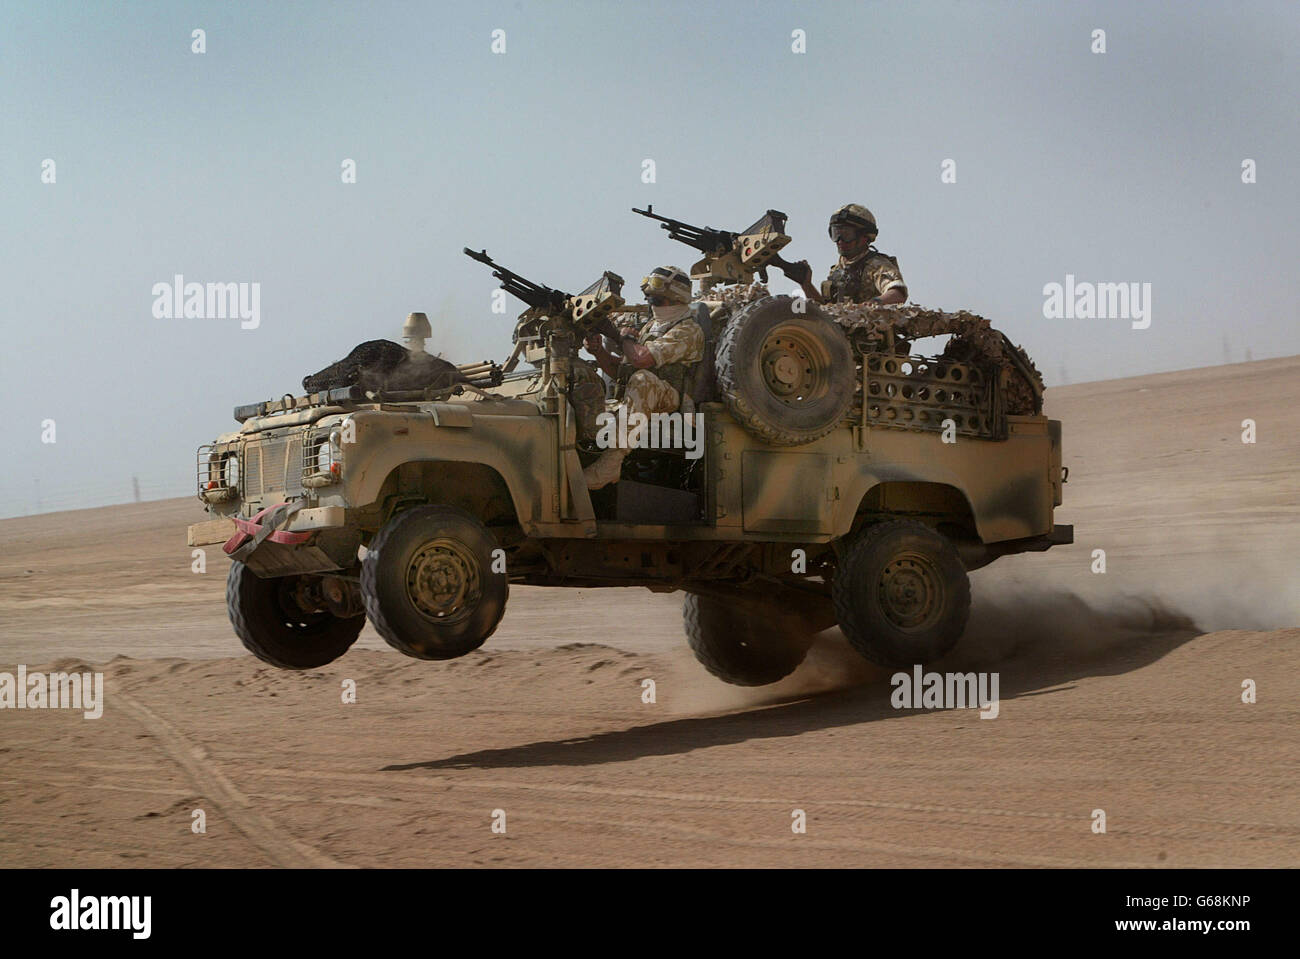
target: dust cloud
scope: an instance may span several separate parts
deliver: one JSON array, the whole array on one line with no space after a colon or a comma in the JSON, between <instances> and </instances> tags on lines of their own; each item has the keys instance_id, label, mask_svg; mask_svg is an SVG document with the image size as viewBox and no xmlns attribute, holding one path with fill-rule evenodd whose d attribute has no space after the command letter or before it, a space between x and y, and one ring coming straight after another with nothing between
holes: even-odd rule
<instances>
[{"instance_id":1,"label":"dust cloud","mask_svg":"<svg viewBox=\"0 0 1300 959\"><path fill-rule=\"evenodd\" d=\"M995 671L1011 666L1023 673L1072 675L1111 657L1119 662L1131 656L1153 658L1204 632L1184 609L1156 596L1126 595L1091 601L1064 589L997 586L991 589L974 589L969 625L957 647L943 659L925 665L939 671ZM769 686L753 688L730 686L708 675L685 652L678 664L669 708L681 712L729 711L758 707L858 687L887 686L894 671L868 663L852 648L837 627L818 635L803 664L787 678Z\"/></svg>"}]
</instances>

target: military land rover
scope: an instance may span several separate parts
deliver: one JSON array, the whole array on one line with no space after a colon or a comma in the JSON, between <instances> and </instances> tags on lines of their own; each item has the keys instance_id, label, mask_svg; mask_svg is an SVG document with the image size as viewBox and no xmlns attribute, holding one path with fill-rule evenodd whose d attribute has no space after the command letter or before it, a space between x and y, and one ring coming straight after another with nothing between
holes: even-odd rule
<instances>
[{"instance_id":1,"label":"military land rover","mask_svg":"<svg viewBox=\"0 0 1300 959\"><path fill-rule=\"evenodd\" d=\"M594 492L585 487L582 467L600 452L594 433L605 406L605 384L577 354L585 337L637 316L611 272L576 296L530 282L477 253L507 290L525 300L508 360L461 366L456 381L420 390L345 386L236 408L240 428L198 449L198 494L212 518L189 529L191 546L222 544L231 558L226 599L235 632L250 651L268 663L290 669L317 668L345 654L368 618L385 641L407 655L432 660L460 657L484 644L504 615L510 583L560 587L636 586L684 593L685 633L699 661L718 678L744 686L773 683L799 666L815 634L836 624L866 659L892 668L935 660L955 645L964 629L971 601L967 572L1005 555L1072 542L1072 528L1053 523L1062 498L1061 426L1042 414L1042 383L1025 355L979 317L892 306L831 307L770 293L755 280L787 244L784 215L771 211L750 228L733 234L660 218L672 235L706 254L690 271L703 292L694 307L709 344L674 435L689 442L639 447L625 461L621 481ZM911 340L940 332L952 337L940 356L912 355Z\"/></svg>"}]
</instances>

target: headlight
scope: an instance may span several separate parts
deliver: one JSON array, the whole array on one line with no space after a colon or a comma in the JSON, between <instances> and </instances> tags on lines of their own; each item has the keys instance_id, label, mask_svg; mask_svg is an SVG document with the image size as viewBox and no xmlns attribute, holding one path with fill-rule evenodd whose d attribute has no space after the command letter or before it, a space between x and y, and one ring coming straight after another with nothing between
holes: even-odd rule
<instances>
[{"instance_id":1,"label":"headlight","mask_svg":"<svg viewBox=\"0 0 1300 959\"><path fill-rule=\"evenodd\" d=\"M313 488L328 485L337 481L341 471L339 449L333 441L336 433L318 434L311 438L303 460L303 482L306 487Z\"/></svg>"},{"instance_id":2,"label":"headlight","mask_svg":"<svg viewBox=\"0 0 1300 959\"><path fill-rule=\"evenodd\" d=\"M223 456L221 461L223 477L225 486L234 489L240 489L240 468L238 454L232 451Z\"/></svg>"},{"instance_id":3,"label":"headlight","mask_svg":"<svg viewBox=\"0 0 1300 959\"><path fill-rule=\"evenodd\" d=\"M210 443L199 448L198 455L198 491L201 499L209 503L226 502L237 498L240 485L240 465L237 448L222 449Z\"/></svg>"},{"instance_id":4,"label":"headlight","mask_svg":"<svg viewBox=\"0 0 1300 959\"><path fill-rule=\"evenodd\" d=\"M321 473L330 473L333 461L332 450L327 437L321 437L314 447L314 472Z\"/></svg>"}]
</instances>

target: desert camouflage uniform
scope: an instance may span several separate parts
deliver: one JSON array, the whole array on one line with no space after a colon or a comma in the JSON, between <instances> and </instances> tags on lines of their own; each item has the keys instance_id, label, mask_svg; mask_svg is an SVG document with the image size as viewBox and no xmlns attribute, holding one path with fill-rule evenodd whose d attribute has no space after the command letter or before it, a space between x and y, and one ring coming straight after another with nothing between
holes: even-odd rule
<instances>
[{"instance_id":1,"label":"desert camouflage uniform","mask_svg":"<svg viewBox=\"0 0 1300 959\"><path fill-rule=\"evenodd\" d=\"M704 358L705 337L702 329L689 313L664 329L656 331L654 323L647 323L638 334L638 340L648 349L655 361L653 369L637 369L629 376L620 401L613 411L616 416L627 417L634 413L650 414L675 412L680 408L686 378L692 367ZM583 472L589 487L595 489L619 479L622 463L630 450L611 447Z\"/></svg>"},{"instance_id":2,"label":"desert camouflage uniform","mask_svg":"<svg viewBox=\"0 0 1300 959\"><path fill-rule=\"evenodd\" d=\"M653 323L647 323L638 334L638 341L645 345L655 361L653 369L636 370L629 378L621 402L628 414L636 412L645 414L674 412L679 409L685 377L692 367L703 359L705 339L703 330L689 314L662 331L655 332Z\"/></svg>"},{"instance_id":3,"label":"desert camouflage uniform","mask_svg":"<svg viewBox=\"0 0 1300 959\"><path fill-rule=\"evenodd\" d=\"M821 287L822 296L831 302L844 302L861 303L882 295L890 289L900 288L906 298L907 289L895 258L879 252L873 246L853 260L841 257Z\"/></svg>"}]
</instances>

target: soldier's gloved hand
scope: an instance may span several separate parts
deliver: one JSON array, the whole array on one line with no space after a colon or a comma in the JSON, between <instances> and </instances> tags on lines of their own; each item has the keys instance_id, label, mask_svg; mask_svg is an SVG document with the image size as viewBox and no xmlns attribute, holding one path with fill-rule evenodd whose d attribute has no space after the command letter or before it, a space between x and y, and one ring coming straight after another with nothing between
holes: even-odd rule
<instances>
[{"instance_id":1,"label":"soldier's gloved hand","mask_svg":"<svg viewBox=\"0 0 1300 959\"><path fill-rule=\"evenodd\" d=\"M584 341L584 346L592 355L597 356L604 350L603 338L598 334L591 334L586 337Z\"/></svg>"},{"instance_id":2,"label":"soldier's gloved hand","mask_svg":"<svg viewBox=\"0 0 1300 959\"><path fill-rule=\"evenodd\" d=\"M810 264L805 260L798 261L786 264L781 267L787 278L799 284L810 283L812 278L812 272Z\"/></svg>"}]
</instances>

